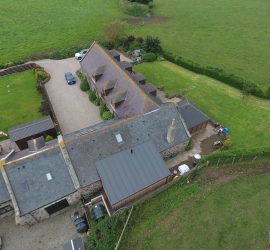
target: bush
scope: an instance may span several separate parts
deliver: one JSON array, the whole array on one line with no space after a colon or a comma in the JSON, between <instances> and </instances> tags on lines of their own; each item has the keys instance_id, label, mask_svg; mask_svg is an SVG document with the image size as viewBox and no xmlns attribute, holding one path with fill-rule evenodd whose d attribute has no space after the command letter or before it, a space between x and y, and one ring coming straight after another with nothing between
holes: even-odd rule
<instances>
[{"instance_id":1,"label":"bush","mask_svg":"<svg viewBox=\"0 0 270 250\"><path fill-rule=\"evenodd\" d=\"M102 116L102 114L106 111L108 111L108 109L104 103L102 103L99 108L100 112L100 116Z\"/></svg>"},{"instance_id":2,"label":"bush","mask_svg":"<svg viewBox=\"0 0 270 250\"><path fill-rule=\"evenodd\" d=\"M223 149L226 150L227 150L233 146L233 144L231 140L228 139L224 141L223 145Z\"/></svg>"},{"instance_id":3,"label":"bush","mask_svg":"<svg viewBox=\"0 0 270 250\"><path fill-rule=\"evenodd\" d=\"M157 55L153 53L146 53L142 56L144 57L142 58L144 62L152 62L156 60L157 59Z\"/></svg>"},{"instance_id":4,"label":"bush","mask_svg":"<svg viewBox=\"0 0 270 250\"><path fill-rule=\"evenodd\" d=\"M245 84L251 84L253 85L253 89L251 93L252 94L258 97L266 98L270 99L270 95L268 98L265 90L264 92L262 88L254 83L249 83L245 80L244 79L239 77L232 74L229 74L223 71L222 69L216 68L209 66L204 67L198 64L191 61L192 60L187 60L179 56L176 56L172 53L165 51L163 51L163 55L165 59L180 66L192 71L196 73L202 74L223 82L229 85L238 89L242 90Z\"/></svg>"},{"instance_id":5,"label":"bush","mask_svg":"<svg viewBox=\"0 0 270 250\"><path fill-rule=\"evenodd\" d=\"M49 115L51 112L50 106L48 101L44 100L42 100L41 105L39 108L39 112L40 112L44 115Z\"/></svg>"},{"instance_id":6,"label":"bush","mask_svg":"<svg viewBox=\"0 0 270 250\"><path fill-rule=\"evenodd\" d=\"M102 113L102 119L105 120L109 120L113 118L113 116L111 112L110 111L106 111Z\"/></svg>"},{"instance_id":7,"label":"bush","mask_svg":"<svg viewBox=\"0 0 270 250\"><path fill-rule=\"evenodd\" d=\"M88 94L89 96L89 100L92 102L94 102L97 98L96 94L92 91L90 90Z\"/></svg>"},{"instance_id":8,"label":"bush","mask_svg":"<svg viewBox=\"0 0 270 250\"><path fill-rule=\"evenodd\" d=\"M154 1L152 0L127 0L130 2L135 2L143 4L148 4Z\"/></svg>"},{"instance_id":9,"label":"bush","mask_svg":"<svg viewBox=\"0 0 270 250\"><path fill-rule=\"evenodd\" d=\"M108 49L109 50L113 49L114 47L114 45L112 41L105 40L101 40L100 42L99 40L99 44L103 47Z\"/></svg>"},{"instance_id":10,"label":"bush","mask_svg":"<svg viewBox=\"0 0 270 250\"><path fill-rule=\"evenodd\" d=\"M139 17L144 17L150 15L151 15L151 11L148 5L143 4L135 2L131 2L127 0L121 0L120 3L121 7L123 10L123 12L129 15Z\"/></svg>"},{"instance_id":11,"label":"bush","mask_svg":"<svg viewBox=\"0 0 270 250\"><path fill-rule=\"evenodd\" d=\"M147 36L144 41L143 44L143 48L145 51L146 52L150 52L158 54L162 52L161 44L159 39L158 37L148 36Z\"/></svg>"},{"instance_id":12,"label":"bush","mask_svg":"<svg viewBox=\"0 0 270 250\"><path fill-rule=\"evenodd\" d=\"M98 97L93 103L97 106L101 105L100 104L100 99Z\"/></svg>"},{"instance_id":13,"label":"bush","mask_svg":"<svg viewBox=\"0 0 270 250\"><path fill-rule=\"evenodd\" d=\"M192 139L190 139L187 146L186 146L185 150L188 151L192 149L193 148L193 144Z\"/></svg>"},{"instance_id":14,"label":"bush","mask_svg":"<svg viewBox=\"0 0 270 250\"><path fill-rule=\"evenodd\" d=\"M80 70L78 70L77 69L76 74L81 81L83 81L85 78Z\"/></svg>"},{"instance_id":15,"label":"bush","mask_svg":"<svg viewBox=\"0 0 270 250\"><path fill-rule=\"evenodd\" d=\"M47 135L45 139L46 142L50 141L54 139L51 135Z\"/></svg>"},{"instance_id":16,"label":"bush","mask_svg":"<svg viewBox=\"0 0 270 250\"><path fill-rule=\"evenodd\" d=\"M38 68L37 67L34 71L37 82L40 83L44 81L49 78L49 74L45 71L43 70L45 69Z\"/></svg>"},{"instance_id":17,"label":"bush","mask_svg":"<svg viewBox=\"0 0 270 250\"><path fill-rule=\"evenodd\" d=\"M81 81L80 85L80 89L85 92L89 90L90 88L90 87L87 80L85 78Z\"/></svg>"}]
</instances>

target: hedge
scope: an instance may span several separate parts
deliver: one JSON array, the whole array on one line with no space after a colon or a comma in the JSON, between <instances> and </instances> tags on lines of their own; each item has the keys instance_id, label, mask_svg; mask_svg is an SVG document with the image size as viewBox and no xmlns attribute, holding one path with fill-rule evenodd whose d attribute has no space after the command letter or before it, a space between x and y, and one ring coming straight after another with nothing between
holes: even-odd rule
<instances>
[{"instance_id":1,"label":"hedge","mask_svg":"<svg viewBox=\"0 0 270 250\"><path fill-rule=\"evenodd\" d=\"M170 52L164 50L163 54L164 58L169 61L173 63L183 67L196 73L202 74L223 82L242 91L245 85L246 85L252 86L251 94L258 97L270 99L270 96L268 96L265 90L260 86L254 83L246 81L246 80L233 74L228 74L230 73L225 72L221 69L209 66L204 67L190 60L185 59L180 56L177 56Z\"/></svg>"},{"instance_id":2,"label":"hedge","mask_svg":"<svg viewBox=\"0 0 270 250\"><path fill-rule=\"evenodd\" d=\"M143 56L143 61L146 62L152 62L156 60L157 59L157 55L154 53L145 53Z\"/></svg>"},{"instance_id":3,"label":"hedge","mask_svg":"<svg viewBox=\"0 0 270 250\"><path fill-rule=\"evenodd\" d=\"M103 115L101 115L103 120L109 120L113 118L113 116L111 112L110 111L106 111L101 114Z\"/></svg>"}]
</instances>

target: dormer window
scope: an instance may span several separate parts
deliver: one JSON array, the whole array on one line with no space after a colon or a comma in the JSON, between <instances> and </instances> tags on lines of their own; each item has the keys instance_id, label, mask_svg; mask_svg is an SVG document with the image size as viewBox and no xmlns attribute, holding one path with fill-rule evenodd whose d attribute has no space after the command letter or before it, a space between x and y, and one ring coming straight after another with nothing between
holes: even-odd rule
<instances>
[{"instance_id":1,"label":"dormer window","mask_svg":"<svg viewBox=\"0 0 270 250\"><path fill-rule=\"evenodd\" d=\"M115 109L116 108L120 106L119 105L123 103L126 99L127 95L127 90L120 90L118 91L112 96L111 103Z\"/></svg>"},{"instance_id":2,"label":"dormer window","mask_svg":"<svg viewBox=\"0 0 270 250\"><path fill-rule=\"evenodd\" d=\"M120 133L117 133L115 136L118 143L119 144L123 143L123 139Z\"/></svg>"},{"instance_id":3,"label":"dormer window","mask_svg":"<svg viewBox=\"0 0 270 250\"><path fill-rule=\"evenodd\" d=\"M99 66L93 74L93 77L95 81L97 81L101 78L104 73L106 66L104 65L100 66Z\"/></svg>"},{"instance_id":4,"label":"dormer window","mask_svg":"<svg viewBox=\"0 0 270 250\"><path fill-rule=\"evenodd\" d=\"M114 89L117 83L117 79L112 79L114 80L110 80L106 83L105 84L103 88L103 91L104 95L108 95L109 93L110 92Z\"/></svg>"}]
</instances>

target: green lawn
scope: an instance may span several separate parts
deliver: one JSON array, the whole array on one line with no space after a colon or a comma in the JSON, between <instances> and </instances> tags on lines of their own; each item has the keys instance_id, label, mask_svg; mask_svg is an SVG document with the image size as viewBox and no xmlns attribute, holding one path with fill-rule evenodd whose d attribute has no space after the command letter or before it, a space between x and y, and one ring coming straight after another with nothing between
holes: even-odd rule
<instances>
[{"instance_id":1,"label":"green lawn","mask_svg":"<svg viewBox=\"0 0 270 250\"><path fill-rule=\"evenodd\" d=\"M0 130L7 132L8 129L14 126L24 123L29 122L42 116L38 111L41 101L41 97L36 89L36 82L35 77L32 70L31 70L20 73L16 73L5 77L0 77L0 111L1 109L0 118Z\"/></svg>"},{"instance_id":2,"label":"green lawn","mask_svg":"<svg viewBox=\"0 0 270 250\"><path fill-rule=\"evenodd\" d=\"M136 66L135 70L144 74L148 80L157 86L165 86L165 91L169 93L179 93L185 90L190 101L199 107L215 121L220 123L229 128L232 136L232 140L236 148L243 148L260 147L269 145L270 137L270 101L259 99L251 96L244 100L240 91L227 85L212 79L186 70L176 65L166 61L161 62L149 63L144 63Z\"/></svg>"},{"instance_id":3,"label":"green lawn","mask_svg":"<svg viewBox=\"0 0 270 250\"><path fill-rule=\"evenodd\" d=\"M222 68L227 72L236 74L246 79L269 86L270 82L269 72L270 60L270 32L269 28L270 18L270 2L263 0L229 0L225 1L217 0L154 0L155 5L154 10L155 17L161 16L166 17L168 21L149 25L129 26L129 31L137 36L155 35L161 38L164 48L168 50L200 64ZM27 0L23 1L17 0L1 1L0 16L0 63L7 62L26 57L36 52L54 50L84 44L90 44L93 40L97 39L102 32L104 24L124 16L119 6L119 0L77 0L55 1Z\"/></svg>"},{"instance_id":4,"label":"green lawn","mask_svg":"<svg viewBox=\"0 0 270 250\"><path fill-rule=\"evenodd\" d=\"M270 199L270 191L269 187L270 177L270 173L263 175L244 177L238 178L218 185L204 184L199 181L191 184L184 184L180 187L179 183L151 199L139 205L133 214L130 222L130 226L124 236L121 249L268 249L269 245ZM209 191L198 192L207 187ZM187 196L192 199L186 203Z\"/></svg>"},{"instance_id":5,"label":"green lawn","mask_svg":"<svg viewBox=\"0 0 270 250\"><path fill-rule=\"evenodd\" d=\"M27 0L23 1L19 0L10 0L8 1L1 1L0 16L0 51L1 57L0 62L6 62L30 56L32 53L49 50L55 50L87 43L89 44L99 36L103 30L103 25L122 15L118 5L118 0L104 0L100 1L90 0L67 0L63 1L47 0L46 1L40 0Z\"/></svg>"},{"instance_id":6,"label":"green lawn","mask_svg":"<svg viewBox=\"0 0 270 250\"><path fill-rule=\"evenodd\" d=\"M168 22L152 25L140 26L133 31L137 35L153 34L161 38L164 48L168 50L200 64L218 67L229 73L233 73L242 77L265 85L270 87L270 78L269 74L270 60L270 31L269 27L270 19L270 1L260 0L228 0L224 1L220 0L155 0L155 16L163 16L168 18Z\"/></svg>"}]
</instances>

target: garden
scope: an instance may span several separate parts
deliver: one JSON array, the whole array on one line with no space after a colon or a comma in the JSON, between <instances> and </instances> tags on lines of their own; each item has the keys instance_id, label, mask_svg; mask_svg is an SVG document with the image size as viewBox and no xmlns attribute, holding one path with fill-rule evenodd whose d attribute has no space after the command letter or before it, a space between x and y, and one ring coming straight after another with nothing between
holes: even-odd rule
<instances>
[{"instance_id":1,"label":"garden","mask_svg":"<svg viewBox=\"0 0 270 250\"><path fill-rule=\"evenodd\" d=\"M9 128L40 118L43 114L39 110L41 105L42 97L39 93L36 87L37 83L36 77L32 69L24 72L19 73L15 73L11 75L0 77L0 111L1 109L0 118L0 130L7 132Z\"/></svg>"}]
</instances>

